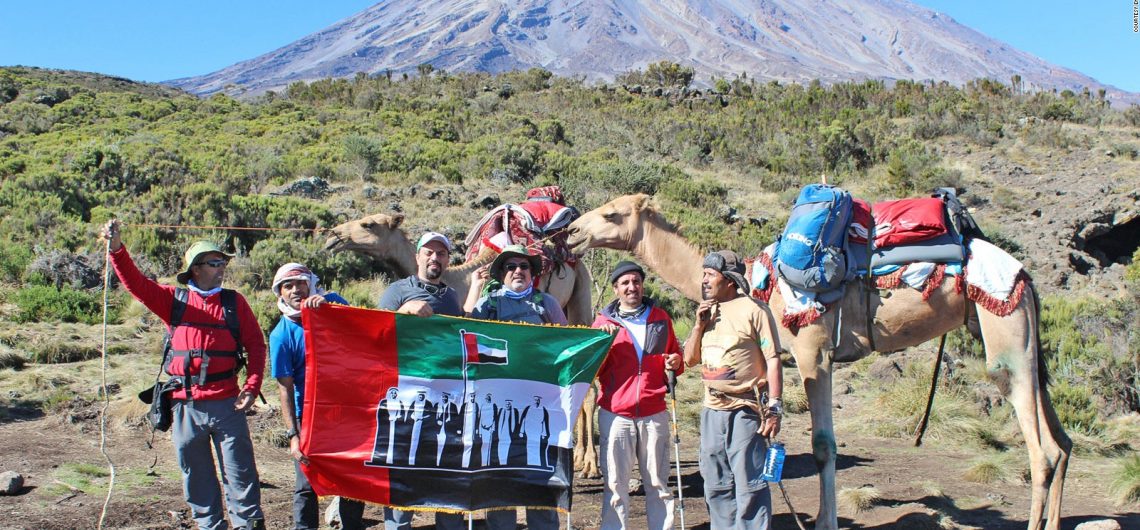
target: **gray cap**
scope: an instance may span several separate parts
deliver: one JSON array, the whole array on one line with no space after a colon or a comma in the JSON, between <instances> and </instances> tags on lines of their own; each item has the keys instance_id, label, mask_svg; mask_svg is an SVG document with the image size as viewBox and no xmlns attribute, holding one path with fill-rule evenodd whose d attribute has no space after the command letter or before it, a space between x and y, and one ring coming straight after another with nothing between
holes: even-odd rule
<instances>
[{"instance_id":1,"label":"gray cap","mask_svg":"<svg viewBox=\"0 0 1140 530\"><path fill-rule=\"evenodd\" d=\"M720 250L706 255L703 261L703 268L709 268L717 271L734 282L737 286L739 290L745 294L749 293L748 284L744 277L746 270L745 262L734 252L730 250Z\"/></svg>"}]
</instances>

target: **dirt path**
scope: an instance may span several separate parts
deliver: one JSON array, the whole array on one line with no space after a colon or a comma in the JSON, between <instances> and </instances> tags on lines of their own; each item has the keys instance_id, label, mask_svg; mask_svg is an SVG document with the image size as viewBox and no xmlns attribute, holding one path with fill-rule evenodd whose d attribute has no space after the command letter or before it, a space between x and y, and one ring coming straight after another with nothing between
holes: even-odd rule
<instances>
[{"instance_id":1,"label":"dirt path","mask_svg":"<svg viewBox=\"0 0 1140 530\"><path fill-rule=\"evenodd\" d=\"M882 499L870 510L856 515L841 508L841 527L857 529L898 529L945 528L938 525L946 517L960 528L1024 529L1030 487L1024 484L977 484L962 480L962 474L973 455L964 449L948 447L932 441L922 448L913 448L907 440L853 436L846 437L840 432L839 488L869 485L878 489ZM0 468L22 472L27 480L22 495L0 498L0 529L70 529L95 527L104 499L97 486L86 492L67 488L59 479L75 474L76 465L89 463L88 473L106 468L98 449L97 425L90 421L78 425L64 424L57 418L42 418L0 424ZM179 479L168 439L160 437L153 452L146 449L140 434L117 432L110 441L111 454L117 465L116 487L105 527L141 529L193 528L181 496ZM1063 528L1070 529L1085 520L1114 517L1125 528L1140 528L1140 513L1135 509L1119 512L1103 494L1106 470L1102 459L1078 456L1073 461L1066 487ZM785 485L801 516L814 515L818 507L818 486L810 453L807 414L790 415L782 438L789 450ZM263 483L264 506L272 529L290 529L292 469L285 449L259 446L257 455ZM689 433L682 438L682 462L686 521L688 528L708 528L695 452L696 435ZM597 480L577 480L572 517L575 528L597 528L602 484ZM786 506L776 491L773 500L776 529L796 528ZM383 528L380 507L369 507L365 514L370 528ZM634 497L635 528L644 528L641 497ZM416 528L429 528L432 518L417 515ZM106 483L106 477L92 477L93 484ZM157 455L153 475L146 473Z\"/></svg>"}]
</instances>

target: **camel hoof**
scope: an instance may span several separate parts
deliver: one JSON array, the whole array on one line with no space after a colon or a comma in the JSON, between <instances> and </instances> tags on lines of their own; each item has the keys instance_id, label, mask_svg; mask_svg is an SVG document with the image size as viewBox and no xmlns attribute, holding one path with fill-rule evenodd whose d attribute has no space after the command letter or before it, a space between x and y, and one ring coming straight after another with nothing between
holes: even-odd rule
<instances>
[{"instance_id":1,"label":"camel hoof","mask_svg":"<svg viewBox=\"0 0 1140 530\"><path fill-rule=\"evenodd\" d=\"M598 479L602 477L598 466L595 462L590 462L583 466L577 475L579 478L588 479Z\"/></svg>"}]
</instances>

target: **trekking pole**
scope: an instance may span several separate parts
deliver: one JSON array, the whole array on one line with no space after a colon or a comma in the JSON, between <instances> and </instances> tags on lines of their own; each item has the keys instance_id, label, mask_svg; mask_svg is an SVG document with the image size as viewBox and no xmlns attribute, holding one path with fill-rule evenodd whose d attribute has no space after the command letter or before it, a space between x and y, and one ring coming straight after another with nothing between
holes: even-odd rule
<instances>
[{"instance_id":1,"label":"trekking pole","mask_svg":"<svg viewBox=\"0 0 1140 530\"><path fill-rule=\"evenodd\" d=\"M679 449L679 438L677 421L675 388L676 384L676 374L674 370L667 370L667 385L671 400L672 430L677 476L677 491L679 506L681 528L685 529L685 516L683 500L683 489Z\"/></svg>"}]
</instances>

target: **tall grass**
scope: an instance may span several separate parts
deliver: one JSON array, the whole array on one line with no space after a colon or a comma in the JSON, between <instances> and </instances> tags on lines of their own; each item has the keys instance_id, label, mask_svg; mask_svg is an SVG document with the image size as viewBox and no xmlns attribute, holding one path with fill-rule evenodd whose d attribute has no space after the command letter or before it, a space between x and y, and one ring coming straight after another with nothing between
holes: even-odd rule
<instances>
[{"instance_id":1,"label":"tall grass","mask_svg":"<svg viewBox=\"0 0 1140 530\"><path fill-rule=\"evenodd\" d=\"M1109 490L1118 506L1140 505L1140 454L1134 454L1129 457L1123 458L1120 466L1113 476Z\"/></svg>"},{"instance_id":2,"label":"tall grass","mask_svg":"<svg viewBox=\"0 0 1140 530\"><path fill-rule=\"evenodd\" d=\"M882 494L878 489L871 486L863 486L856 488L842 488L837 495L839 506L849 513L858 514L869 510L882 498Z\"/></svg>"},{"instance_id":3,"label":"tall grass","mask_svg":"<svg viewBox=\"0 0 1140 530\"><path fill-rule=\"evenodd\" d=\"M0 369L11 368L15 370L19 370L23 368L27 361L23 355L13 350L9 347L5 345L0 345Z\"/></svg>"},{"instance_id":4,"label":"tall grass","mask_svg":"<svg viewBox=\"0 0 1140 530\"><path fill-rule=\"evenodd\" d=\"M1005 453L988 453L975 458L971 462L969 466L963 474L963 478L968 481L983 484L1007 483L1016 484L1024 484L1024 477L1029 473L1027 468L1019 470L1017 466L1018 462L1013 455Z\"/></svg>"},{"instance_id":5,"label":"tall grass","mask_svg":"<svg viewBox=\"0 0 1140 530\"><path fill-rule=\"evenodd\" d=\"M890 437L907 437L912 436L924 411L928 393L931 374L929 369L913 362L905 366L903 375L883 390L875 399L875 407L865 407L863 414L871 431L876 435ZM930 415L926 432L927 439L967 440L977 438L984 425L979 409L959 385L940 384Z\"/></svg>"}]
</instances>

